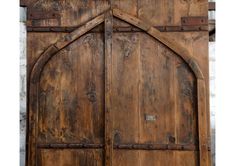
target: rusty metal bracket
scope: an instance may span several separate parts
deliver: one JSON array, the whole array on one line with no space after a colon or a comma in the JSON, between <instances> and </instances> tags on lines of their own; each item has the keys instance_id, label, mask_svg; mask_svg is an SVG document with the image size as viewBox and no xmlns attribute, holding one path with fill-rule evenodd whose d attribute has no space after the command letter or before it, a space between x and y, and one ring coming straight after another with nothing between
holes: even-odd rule
<instances>
[{"instance_id":1,"label":"rusty metal bracket","mask_svg":"<svg viewBox=\"0 0 235 166\"><path fill-rule=\"evenodd\" d=\"M180 145L182 144L114 144L114 149L119 149L136 150L178 150L185 151L183 150L188 151L196 151L198 150L198 146L197 146L193 144L183 145L185 144Z\"/></svg>"},{"instance_id":2,"label":"rusty metal bracket","mask_svg":"<svg viewBox=\"0 0 235 166\"><path fill-rule=\"evenodd\" d=\"M181 25L184 26L204 26L208 25L208 17L202 16L194 16L190 17L181 17Z\"/></svg>"}]
</instances>

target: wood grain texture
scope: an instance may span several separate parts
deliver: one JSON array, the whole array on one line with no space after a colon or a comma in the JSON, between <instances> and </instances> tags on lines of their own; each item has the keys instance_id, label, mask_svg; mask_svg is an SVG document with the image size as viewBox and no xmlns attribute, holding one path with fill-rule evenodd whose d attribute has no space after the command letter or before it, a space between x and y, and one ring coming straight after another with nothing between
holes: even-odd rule
<instances>
[{"instance_id":1,"label":"wood grain texture","mask_svg":"<svg viewBox=\"0 0 235 166\"><path fill-rule=\"evenodd\" d=\"M161 42L165 45L171 49L180 56L188 63L191 65L192 60L194 63L192 64L196 64L192 69L194 72L197 78L203 79L203 75L200 69L199 69L196 61L192 59L193 57L189 51L181 45L180 44L173 41L171 37L166 34L164 34L149 24L141 20L122 11L118 9L113 9L113 12L114 16L131 24L145 31L150 35Z\"/></svg>"},{"instance_id":2,"label":"wood grain texture","mask_svg":"<svg viewBox=\"0 0 235 166\"><path fill-rule=\"evenodd\" d=\"M149 1L143 0L139 0L138 11L139 18L145 20L150 23L154 25L180 25L181 19L181 17L188 16L207 16L207 9L208 1L206 0L195 1L193 0L147 0Z\"/></svg>"},{"instance_id":3,"label":"wood grain texture","mask_svg":"<svg viewBox=\"0 0 235 166\"><path fill-rule=\"evenodd\" d=\"M66 35L58 41L55 44L55 46L59 49L61 49L75 40L93 28L97 26L103 22L104 20L104 14L101 15L96 17L82 26L83 27L78 28L72 32L70 34Z\"/></svg>"},{"instance_id":4,"label":"wood grain texture","mask_svg":"<svg viewBox=\"0 0 235 166\"><path fill-rule=\"evenodd\" d=\"M22 0L22 4L28 7L30 10L47 12L48 11L55 11L61 13L61 18L57 20L55 19L36 20L30 21L30 24L41 26L74 26L81 25L85 22L89 20L93 17L100 14L110 8L110 7L122 9L125 12L132 15L144 20L149 23L151 23L156 26L159 25L180 25L181 17L188 16L208 16L208 0L202 0L199 1L195 0L127 0L112 0L112 6L109 2L109 0L101 0L97 1L91 0L82 0L78 1L74 0L67 1L61 0L56 1L44 0Z\"/></svg>"},{"instance_id":5,"label":"wood grain texture","mask_svg":"<svg viewBox=\"0 0 235 166\"><path fill-rule=\"evenodd\" d=\"M91 0L79 0L81 1L73 0L66 1L62 0L55 1L47 0L37 0L29 1L25 4L27 4L28 10L44 12L46 13L49 11L59 12L61 17L58 19L52 19L32 20L28 20L27 23L28 25L41 26L78 26L82 25L86 22L98 15L105 12L110 6L109 4L109 0L101 0L97 1Z\"/></svg>"},{"instance_id":6,"label":"wood grain texture","mask_svg":"<svg viewBox=\"0 0 235 166\"><path fill-rule=\"evenodd\" d=\"M113 44L112 79L112 102L114 117L114 143L137 143L139 139L139 106L138 102L139 94L138 95L139 82L139 34L125 33L114 33L113 38Z\"/></svg>"},{"instance_id":7,"label":"wood grain texture","mask_svg":"<svg viewBox=\"0 0 235 166\"><path fill-rule=\"evenodd\" d=\"M112 34L113 18L111 10L110 12L105 13L105 35L104 33L105 39L105 165L110 166L112 166L113 140L113 133L112 135L113 127L113 114L111 98L112 94L112 88L111 90L112 83L112 79L111 81L112 75L112 56L113 58L112 51Z\"/></svg>"},{"instance_id":8,"label":"wood grain texture","mask_svg":"<svg viewBox=\"0 0 235 166\"><path fill-rule=\"evenodd\" d=\"M207 128L206 124L207 118L206 106L206 102L205 98L206 98L205 86L205 82L203 80L199 80L197 81L198 87L198 111L199 131L199 140L200 158L200 165L207 166L209 163L208 155L208 151Z\"/></svg>"},{"instance_id":9,"label":"wood grain texture","mask_svg":"<svg viewBox=\"0 0 235 166\"><path fill-rule=\"evenodd\" d=\"M197 152L192 152L188 151L184 152L168 151L135 151L119 150L115 150L114 153L114 166L134 165L139 166L145 166L143 165L152 166L170 166L168 165L175 166L198 166L198 156Z\"/></svg>"},{"instance_id":10,"label":"wood grain texture","mask_svg":"<svg viewBox=\"0 0 235 166\"><path fill-rule=\"evenodd\" d=\"M102 150L49 150L45 149L47 150L40 150L40 157L38 160L38 166L83 166L103 166L103 155Z\"/></svg>"},{"instance_id":11,"label":"wood grain texture","mask_svg":"<svg viewBox=\"0 0 235 166\"><path fill-rule=\"evenodd\" d=\"M209 153L207 149L209 136L208 85L208 57L207 48L208 38L206 32L174 33L170 32L162 33L153 26L162 24L171 26L177 24L182 16L207 16L205 0L200 1L140 0L132 0L127 2L122 0L116 0L111 3L107 0L97 1L55 1L41 0L31 2L30 8L40 12L56 10L62 18L51 20L33 20L29 23L34 26L75 26L79 28L70 33L28 33L28 60L29 64L28 71L29 93L28 136L28 166L43 165L86 165L91 166L110 165L153 165L166 166L170 165L195 166L206 166L210 164ZM113 31L113 27L135 28L140 31ZM95 26L100 30L94 31ZM116 17L113 21L112 14Z\"/></svg>"},{"instance_id":12,"label":"wood grain texture","mask_svg":"<svg viewBox=\"0 0 235 166\"><path fill-rule=\"evenodd\" d=\"M114 116L114 144L127 143L148 143L173 144L177 143L184 144L194 144L198 146L197 110L197 84L195 76L186 62L166 47L148 35L143 33L114 33L113 40L113 65L112 76L113 80L112 93L112 101ZM132 158L134 160L138 159L142 155L136 152L131 152L125 155L119 152L117 158ZM153 120L148 120L145 116L151 116L156 118ZM168 157L168 162L174 162L173 158ZM197 161L198 157L193 159ZM140 162L136 162L141 165Z\"/></svg>"},{"instance_id":13,"label":"wood grain texture","mask_svg":"<svg viewBox=\"0 0 235 166\"><path fill-rule=\"evenodd\" d=\"M104 65L103 35L95 33L97 34L88 34L84 36L56 54L44 68L40 81L40 107L41 109L39 113L39 134L40 142L47 143L65 142L70 143L82 142L87 143L103 143L103 132L104 122L103 124L104 95L103 91L104 79L103 75Z\"/></svg>"}]
</instances>

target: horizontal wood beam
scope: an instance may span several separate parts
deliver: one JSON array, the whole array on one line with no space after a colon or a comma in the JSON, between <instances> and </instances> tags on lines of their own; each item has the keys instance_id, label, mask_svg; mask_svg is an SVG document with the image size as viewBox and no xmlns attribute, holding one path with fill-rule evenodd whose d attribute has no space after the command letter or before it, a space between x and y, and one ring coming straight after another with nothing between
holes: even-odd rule
<instances>
[{"instance_id":1,"label":"horizontal wood beam","mask_svg":"<svg viewBox=\"0 0 235 166\"><path fill-rule=\"evenodd\" d=\"M208 31L208 26L155 26L159 31L164 32L182 32L199 31ZM68 32L68 33L78 28L79 27L68 27L50 26L27 26L27 32ZM131 26L114 26L113 29L114 32L139 32L144 30ZM101 28L96 28L92 30L90 31L92 32L101 32L105 31Z\"/></svg>"},{"instance_id":2,"label":"horizontal wood beam","mask_svg":"<svg viewBox=\"0 0 235 166\"><path fill-rule=\"evenodd\" d=\"M139 150L171 150L190 151L198 151L198 146L197 146L193 144L186 144L188 145L182 144L114 144L113 147L114 149ZM37 144L37 148L44 149L100 149L104 148L104 144L96 144L72 143L39 143L41 144ZM208 151L210 151L210 147L208 145Z\"/></svg>"},{"instance_id":3,"label":"horizontal wood beam","mask_svg":"<svg viewBox=\"0 0 235 166\"><path fill-rule=\"evenodd\" d=\"M38 143L37 148L48 149L70 149L68 148L82 149L86 148L95 149L103 148L105 146L102 144L87 144L71 143L72 144L64 143L55 143L53 144L39 144Z\"/></svg>"},{"instance_id":4,"label":"horizontal wood beam","mask_svg":"<svg viewBox=\"0 0 235 166\"><path fill-rule=\"evenodd\" d=\"M178 150L185 151L183 150L188 151L198 151L199 147L193 144L183 145L185 144L115 144L114 147L114 149L119 149L136 150Z\"/></svg>"}]
</instances>

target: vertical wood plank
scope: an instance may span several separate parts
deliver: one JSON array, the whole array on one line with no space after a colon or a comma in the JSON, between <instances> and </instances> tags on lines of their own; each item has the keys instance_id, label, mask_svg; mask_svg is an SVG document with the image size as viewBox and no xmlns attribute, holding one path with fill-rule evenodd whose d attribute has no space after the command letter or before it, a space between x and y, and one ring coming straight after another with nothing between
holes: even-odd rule
<instances>
[{"instance_id":1,"label":"vertical wood plank","mask_svg":"<svg viewBox=\"0 0 235 166\"><path fill-rule=\"evenodd\" d=\"M199 141L200 159L200 166L208 166L208 161L209 161L208 157L207 136L207 120L206 103L206 97L205 84L204 80L199 79L197 80L198 88L198 114L199 132Z\"/></svg>"},{"instance_id":2,"label":"vertical wood plank","mask_svg":"<svg viewBox=\"0 0 235 166\"><path fill-rule=\"evenodd\" d=\"M36 123L37 119L36 117L38 110L37 111L38 107L38 83L35 83L31 82L29 86L30 89L29 94L30 98L29 99L29 104L28 121L27 132L31 134L29 138L28 139L29 144L28 145L27 150L28 148L27 155L27 160L26 158L27 165L36 165L36 131Z\"/></svg>"},{"instance_id":3,"label":"vertical wood plank","mask_svg":"<svg viewBox=\"0 0 235 166\"><path fill-rule=\"evenodd\" d=\"M111 89L112 69L112 30L113 20L111 11L110 11L105 14L105 165L107 166L111 166L112 164L113 141L112 131L113 125L112 119L111 102Z\"/></svg>"}]
</instances>

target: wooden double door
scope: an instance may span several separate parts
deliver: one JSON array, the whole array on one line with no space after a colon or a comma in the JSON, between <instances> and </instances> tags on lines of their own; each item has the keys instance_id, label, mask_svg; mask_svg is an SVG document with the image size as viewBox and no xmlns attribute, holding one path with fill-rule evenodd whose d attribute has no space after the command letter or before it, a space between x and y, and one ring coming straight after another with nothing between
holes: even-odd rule
<instances>
[{"instance_id":1,"label":"wooden double door","mask_svg":"<svg viewBox=\"0 0 235 166\"><path fill-rule=\"evenodd\" d=\"M137 166L208 166L207 135L207 123L205 97L205 86L204 77L196 61L191 57L189 52L167 36L145 22L118 9L111 9L106 12L90 20L70 33L60 34L57 40L46 48L36 61L30 73L29 84L28 148L27 159L28 166ZM114 28L119 24L128 25L133 31L127 29L118 30Z\"/></svg>"}]
</instances>

